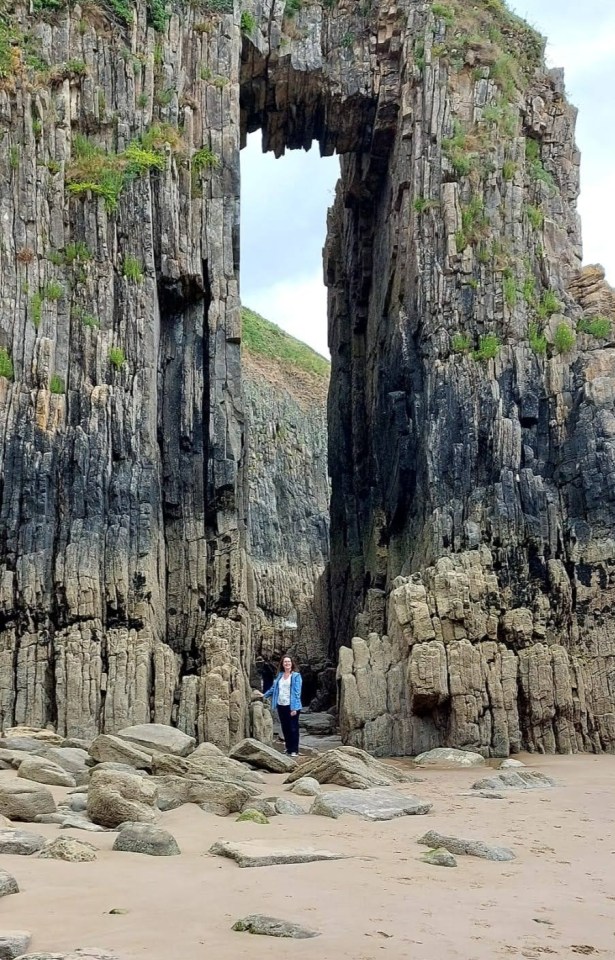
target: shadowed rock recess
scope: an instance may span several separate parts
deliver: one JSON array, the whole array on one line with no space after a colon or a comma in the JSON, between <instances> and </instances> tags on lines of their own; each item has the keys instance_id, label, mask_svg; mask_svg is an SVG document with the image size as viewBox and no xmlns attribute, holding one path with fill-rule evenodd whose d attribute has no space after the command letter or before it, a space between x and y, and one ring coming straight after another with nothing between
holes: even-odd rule
<instances>
[{"instance_id":1,"label":"shadowed rock recess","mask_svg":"<svg viewBox=\"0 0 615 960\"><path fill-rule=\"evenodd\" d=\"M251 615L258 619L247 552L247 487L238 296L239 149L248 132L262 127L265 147L277 153L319 141L322 152L344 154L325 255L332 363L329 403L329 467L332 481L331 558L321 594L329 598L328 654L338 665L340 718L345 741L382 753L415 753L443 744L501 755L523 746L540 750L610 749L615 739L615 649L608 628L613 597L615 495L613 393L615 354L609 335L614 301L598 267L581 271L580 227L576 214L579 158L561 72L544 70L541 39L497 0L293 2L294 16L284 17L284 0L248 0L231 13L229 0L200 0L165 11L158 2L40 6L35 14L3 0L0 36L0 351L1 494L0 531L0 725L53 723L62 734L86 737L154 719L226 748L250 732Z\"/></svg>"}]
</instances>

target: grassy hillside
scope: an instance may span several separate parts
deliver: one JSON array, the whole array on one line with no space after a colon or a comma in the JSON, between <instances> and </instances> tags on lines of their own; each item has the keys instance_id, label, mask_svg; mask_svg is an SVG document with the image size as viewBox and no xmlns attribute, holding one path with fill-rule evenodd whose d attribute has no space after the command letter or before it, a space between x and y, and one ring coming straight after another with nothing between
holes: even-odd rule
<instances>
[{"instance_id":1,"label":"grassy hillside","mask_svg":"<svg viewBox=\"0 0 615 960\"><path fill-rule=\"evenodd\" d=\"M305 344L294 338L269 321L244 306L242 312L242 341L244 349L253 354L279 360L287 366L294 366L323 378L328 378L330 373L330 362Z\"/></svg>"}]
</instances>

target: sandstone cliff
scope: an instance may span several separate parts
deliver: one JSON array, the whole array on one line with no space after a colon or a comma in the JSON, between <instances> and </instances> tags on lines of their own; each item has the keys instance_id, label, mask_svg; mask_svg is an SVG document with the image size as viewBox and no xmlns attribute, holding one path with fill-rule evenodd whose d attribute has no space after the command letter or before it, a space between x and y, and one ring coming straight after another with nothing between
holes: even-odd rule
<instances>
[{"instance_id":1,"label":"sandstone cliff","mask_svg":"<svg viewBox=\"0 0 615 960\"><path fill-rule=\"evenodd\" d=\"M326 402L329 377L328 362L251 311L243 310L242 366L246 415L248 503L248 551L254 578L254 605L251 612L256 676L268 682L282 655L288 651L298 658L304 678L304 700L309 704L318 677L327 664L329 626L320 622L318 605L314 604L315 591L328 559L329 511L330 492L327 470Z\"/></svg>"},{"instance_id":2,"label":"sandstone cliff","mask_svg":"<svg viewBox=\"0 0 615 960\"><path fill-rule=\"evenodd\" d=\"M248 731L252 650L238 288L239 148L247 132L262 128L264 145L276 153L318 141L323 152L344 154L325 256L332 360L329 455L332 489L330 589L332 636L338 646L363 636L339 661L345 737L400 751L438 740L497 753L520 742L534 749L609 749L614 744L615 651L609 627L613 596L615 494L613 399L612 294L597 275L582 274L574 110L567 104L561 72L544 70L541 39L496 0L326 0L315 2L200 0L166 10L162 1L69 4L40 0L33 9L3 6L0 33L0 459L0 715L5 723L53 724L75 736L156 718L226 746ZM368 668L373 674L371 706L351 706ZM405 723L403 737L393 740L391 716Z\"/></svg>"}]
</instances>

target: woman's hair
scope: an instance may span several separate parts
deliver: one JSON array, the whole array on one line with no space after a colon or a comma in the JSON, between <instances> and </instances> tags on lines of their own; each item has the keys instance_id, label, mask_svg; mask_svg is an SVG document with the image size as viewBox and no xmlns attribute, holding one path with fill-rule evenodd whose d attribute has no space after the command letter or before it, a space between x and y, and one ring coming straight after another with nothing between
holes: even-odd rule
<instances>
[{"instance_id":1,"label":"woman's hair","mask_svg":"<svg viewBox=\"0 0 615 960\"><path fill-rule=\"evenodd\" d=\"M296 672L296 665L294 659L288 654L284 654L281 659L279 665L279 672L284 673L284 668L283 663L286 658L291 659L291 672Z\"/></svg>"}]
</instances>

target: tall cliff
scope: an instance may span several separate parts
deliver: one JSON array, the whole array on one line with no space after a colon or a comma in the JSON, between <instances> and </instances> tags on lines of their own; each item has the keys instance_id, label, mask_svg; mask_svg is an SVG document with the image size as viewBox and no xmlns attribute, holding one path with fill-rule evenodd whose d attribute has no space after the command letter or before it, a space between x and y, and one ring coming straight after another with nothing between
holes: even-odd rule
<instances>
[{"instance_id":1,"label":"tall cliff","mask_svg":"<svg viewBox=\"0 0 615 960\"><path fill-rule=\"evenodd\" d=\"M451 742L498 754L523 744L536 749L607 749L615 742L615 651L608 627L613 598L614 523L612 295L596 271L583 272L576 206L579 159L561 73L544 69L541 39L498 0L322 0L197 1L165 8L163 0L75 4L38 0L32 13L20 4L3 7L0 34L0 375L2 485L0 517L0 715L4 722L51 723L79 735L147 719L170 721L225 746L248 731L252 650L238 288L239 148L248 131L262 129L264 146L277 154L318 141L323 152L344 155L325 256L332 364L328 419L332 501L329 588L333 640L340 649L339 679L344 736L384 752L410 752L432 742Z\"/></svg>"},{"instance_id":2,"label":"tall cliff","mask_svg":"<svg viewBox=\"0 0 615 960\"><path fill-rule=\"evenodd\" d=\"M242 310L242 364L245 404L247 449L246 467L248 490L248 550L254 585L254 603L251 607L255 684L260 676L268 683L282 655L288 651L298 659L303 676L306 705L313 695L319 675L328 664L328 622L322 623L322 608L318 600L319 582L329 555L329 483L327 469L326 404L330 366L323 358L250 310Z\"/></svg>"}]
</instances>

